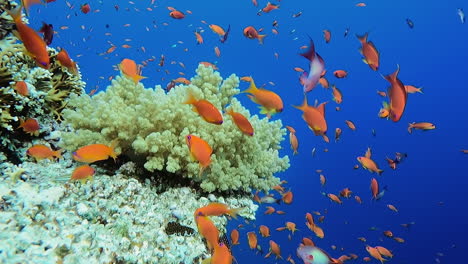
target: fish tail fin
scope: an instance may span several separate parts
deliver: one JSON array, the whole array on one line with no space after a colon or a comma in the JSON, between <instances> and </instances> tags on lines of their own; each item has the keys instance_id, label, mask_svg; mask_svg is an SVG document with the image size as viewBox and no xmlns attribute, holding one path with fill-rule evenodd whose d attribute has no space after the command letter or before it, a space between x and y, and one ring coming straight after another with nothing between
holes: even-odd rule
<instances>
[{"instance_id":1,"label":"fish tail fin","mask_svg":"<svg viewBox=\"0 0 468 264\"><path fill-rule=\"evenodd\" d=\"M110 147L110 152L109 156L113 158L115 163L118 154L115 151L115 149L118 145L118 139L114 139L111 143L109 147Z\"/></svg>"},{"instance_id":2,"label":"fish tail fin","mask_svg":"<svg viewBox=\"0 0 468 264\"><path fill-rule=\"evenodd\" d=\"M378 175L381 175L384 171L385 170L378 169L377 171Z\"/></svg>"},{"instance_id":3,"label":"fish tail fin","mask_svg":"<svg viewBox=\"0 0 468 264\"><path fill-rule=\"evenodd\" d=\"M60 159L62 158L62 154L60 153L64 150L60 149L52 152L54 153L52 154L55 158Z\"/></svg>"},{"instance_id":4,"label":"fish tail fin","mask_svg":"<svg viewBox=\"0 0 468 264\"><path fill-rule=\"evenodd\" d=\"M365 33L365 34L361 36L362 35L357 35L356 33L356 36L361 43L363 44L367 42L368 32Z\"/></svg>"},{"instance_id":5,"label":"fish tail fin","mask_svg":"<svg viewBox=\"0 0 468 264\"><path fill-rule=\"evenodd\" d=\"M23 127L24 125L24 121L25 123L24 119L22 119L21 117L19 118L20 124L17 128L18 129Z\"/></svg>"},{"instance_id":6,"label":"fish tail fin","mask_svg":"<svg viewBox=\"0 0 468 264\"><path fill-rule=\"evenodd\" d=\"M136 84L141 80L146 78L148 78L137 74L133 76L132 79L135 83Z\"/></svg>"},{"instance_id":7,"label":"fish tail fin","mask_svg":"<svg viewBox=\"0 0 468 264\"><path fill-rule=\"evenodd\" d=\"M307 96L304 96L304 99L302 105L298 106L294 106L293 104L293 107L303 111L308 107L307 98Z\"/></svg>"},{"instance_id":8,"label":"fish tail fin","mask_svg":"<svg viewBox=\"0 0 468 264\"><path fill-rule=\"evenodd\" d=\"M423 90L422 92L423 87L418 88L418 91L416 91L422 94L424 94Z\"/></svg>"},{"instance_id":9,"label":"fish tail fin","mask_svg":"<svg viewBox=\"0 0 468 264\"><path fill-rule=\"evenodd\" d=\"M258 40L260 44L263 44L264 42L264 38L268 35L258 35Z\"/></svg>"},{"instance_id":10,"label":"fish tail fin","mask_svg":"<svg viewBox=\"0 0 468 264\"><path fill-rule=\"evenodd\" d=\"M408 130L407 128L408 132L409 133L411 134L412 132L412 130L414 127L415 122L411 123L409 123L408 126Z\"/></svg>"},{"instance_id":11,"label":"fish tail fin","mask_svg":"<svg viewBox=\"0 0 468 264\"><path fill-rule=\"evenodd\" d=\"M23 7L24 6L20 5L19 6L11 10L6 10L7 12L12 18L15 23L23 21L21 19L21 12Z\"/></svg>"},{"instance_id":12,"label":"fish tail fin","mask_svg":"<svg viewBox=\"0 0 468 264\"><path fill-rule=\"evenodd\" d=\"M242 92L244 93L248 93L255 94L258 90L258 88L256 86L252 77L250 77L250 85L248 89Z\"/></svg>"},{"instance_id":13,"label":"fish tail fin","mask_svg":"<svg viewBox=\"0 0 468 264\"><path fill-rule=\"evenodd\" d=\"M244 207L242 207L238 208L230 209L228 212L229 215L235 219L237 219L237 214L238 216L239 212L245 209Z\"/></svg>"},{"instance_id":14,"label":"fish tail fin","mask_svg":"<svg viewBox=\"0 0 468 264\"><path fill-rule=\"evenodd\" d=\"M187 98L185 102L183 103L186 104L195 104L197 101L192 92L190 91L188 91L187 94Z\"/></svg>"}]
</instances>

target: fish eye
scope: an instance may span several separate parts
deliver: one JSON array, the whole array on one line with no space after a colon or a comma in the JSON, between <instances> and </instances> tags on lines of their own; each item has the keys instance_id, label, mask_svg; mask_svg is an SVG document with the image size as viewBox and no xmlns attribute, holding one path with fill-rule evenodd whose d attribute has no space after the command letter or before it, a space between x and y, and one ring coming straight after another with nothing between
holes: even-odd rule
<instances>
[{"instance_id":1,"label":"fish eye","mask_svg":"<svg viewBox=\"0 0 468 264\"><path fill-rule=\"evenodd\" d=\"M308 259L311 260L315 259L314 258L313 255L308 255Z\"/></svg>"}]
</instances>

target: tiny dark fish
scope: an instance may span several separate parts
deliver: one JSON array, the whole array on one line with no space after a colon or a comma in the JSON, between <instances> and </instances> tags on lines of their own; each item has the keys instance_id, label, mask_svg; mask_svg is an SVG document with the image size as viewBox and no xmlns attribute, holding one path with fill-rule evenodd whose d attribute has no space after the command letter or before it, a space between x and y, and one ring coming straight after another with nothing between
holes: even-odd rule
<instances>
[{"instance_id":1,"label":"tiny dark fish","mask_svg":"<svg viewBox=\"0 0 468 264\"><path fill-rule=\"evenodd\" d=\"M302 15L302 12L301 11L292 15L293 18L296 18Z\"/></svg>"},{"instance_id":2,"label":"tiny dark fish","mask_svg":"<svg viewBox=\"0 0 468 264\"><path fill-rule=\"evenodd\" d=\"M220 40L222 44L223 43L226 41L227 41L228 36L230 32L230 25L228 25L228 28L225 33Z\"/></svg>"},{"instance_id":3,"label":"tiny dark fish","mask_svg":"<svg viewBox=\"0 0 468 264\"><path fill-rule=\"evenodd\" d=\"M414 23L413 22L411 19L407 18L406 21L407 25L412 29L414 27Z\"/></svg>"},{"instance_id":4,"label":"tiny dark fish","mask_svg":"<svg viewBox=\"0 0 468 264\"><path fill-rule=\"evenodd\" d=\"M344 37L347 37L348 33L349 35L350 28L346 28L345 32L344 33Z\"/></svg>"},{"instance_id":5,"label":"tiny dark fish","mask_svg":"<svg viewBox=\"0 0 468 264\"><path fill-rule=\"evenodd\" d=\"M176 83L173 81L169 82L166 86L166 92L168 92L173 88L175 87Z\"/></svg>"},{"instance_id":6,"label":"tiny dark fish","mask_svg":"<svg viewBox=\"0 0 468 264\"><path fill-rule=\"evenodd\" d=\"M48 24L44 22L42 22L43 24L39 31L39 32L43 33L43 39L46 44L49 45L52 43L54 33L53 26L52 24Z\"/></svg>"}]
</instances>

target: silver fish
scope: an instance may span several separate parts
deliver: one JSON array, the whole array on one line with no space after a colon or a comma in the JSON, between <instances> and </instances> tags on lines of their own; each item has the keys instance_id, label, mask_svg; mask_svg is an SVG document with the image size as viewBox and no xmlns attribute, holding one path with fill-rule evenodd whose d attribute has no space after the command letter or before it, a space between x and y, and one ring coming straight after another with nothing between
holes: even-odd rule
<instances>
[{"instance_id":1,"label":"silver fish","mask_svg":"<svg viewBox=\"0 0 468 264\"><path fill-rule=\"evenodd\" d=\"M457 10L457 14L458 14L460 18L462 23L465 23L465 16L464 12L462 8L458 8Z\"/></svg>"}]
</instances>

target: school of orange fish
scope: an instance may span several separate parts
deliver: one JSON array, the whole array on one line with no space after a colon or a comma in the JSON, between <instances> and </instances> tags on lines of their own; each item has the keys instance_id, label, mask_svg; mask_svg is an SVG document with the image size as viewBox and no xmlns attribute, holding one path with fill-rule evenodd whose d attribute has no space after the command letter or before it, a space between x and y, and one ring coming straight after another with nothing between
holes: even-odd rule
<instances>
[{"instance_id":1,"label":"school of orange fish","mask_svg":"<svg viewBox=\"0 0 468 264\"><path fill-rule=\"evenodd\" d=\"M301 74L299 81L303 87L304 99L302 104L294 107L301 111L303 119L314 135L322 137L325 142L329 142L327 121L325 112L328 102L309 104L306 95L319 85L326 89L331 89L326 74L325 60L321 57L315 48L314 43L311 39L309 45L299 48L308 50L300 54L310 62L306 70L297 66L293 70ZM199 233L206 241L207 247L212 255L205 263L221 264L230 263L234 260L229 247L219 240L219 232L209 217L226 215L236 218L241 208L232 209L221 203L212 203L194 211L194 217ZM30 5L42 3L40 0L24 0L21 6L8 12L14 20L19 37L29 54L36 62L38 66L48 70L51 63L46 48L51 41L51 36L42 38L37 32L21 21L21 13L23 8L28 12ZM379 117L398 122L405 112L408 94L422 93L422 88L404 84L398 77L400 69L398 65L394 73L384 76L390 85L387 91L377 91L377 95L387 99L378 113ZM85 146L73 152L73 159L78 162L87 163L76 168L70 179L85 181L93 177L95 170L87 164L110 158L116 159L118 155L114 150L118 142L113 142L109 145L95 144ZM260 105L261 113L270 117L283 111L283 102L280 96L272 91L257 87L252 77L245 76L240 79L250 83L249 88L244 91L251 100ZM301 244L295 253L306 263L324 264L339 263L358 258L355 254L344 255L335 259L317 247L311 239L304 236ZM210 165L212 149L206 141L194 135L186 135L186 141L190 155L200 163L200 177ZM208 123L219 125L223 124L223 114L209 101L195 98L190 92L184 103L193 106L194 110ZM366 34L356 37L361 45L359 51L362 55L362 59L372 71L379 71L380 59L378 49ZM253 200L260 204L272 204L282 202L287 205L293 203L293 191L285 191L284 182L272 188L282 197L276 198L272 193L259 198L258 192L253 195ZM125 59L117 66L122 74L137 83L146 77L141 76L142 67L130 59ZM61 150L53 150L43 145L35 145L27 150L27 154L37 160L46 159L61 158ZM371 261L371 257L383 263L393 257L393 253L384 247L367 245L365 248L369 255L362 258L366 262ZM384 172L372 158L372 151L369 147L362 156L356 158L360 166L370 172L380 175ZM254 130L248 119L241 114L229 110L225 113L231 117L241 132L248 136L254 136ZM317 216L319 224L324 221L324 216L317 212L305 214L307 228L319 238L324 238L324 230L315 222L313 214ZM77 73L76 63L72 61L63 47L55 59L73 74ZM32 135L38 136L40 125L34 118L20 121L19 128ZM248 26L243 29L243 35L249 39L256 39L261 45L265 40L266 34L260 34L264 29L257 29L253 26ZM221 43L227 42L231 30L230 25L227 30L215 23L207 26L218 36ZM370 184L371 198L378 201L384 194L385 188L380 188L378 178L372 178ZM350 198L353 193L349 188L345 188L337 194L329 193L325 194L332 202L343 204L342 198ZM289 140L294 155L298 154L299 141L294 127L286 126L289 132ZM435 125L428 122L417 122L408 124L407 131L412 134L413 129L426 130L435 129ZM333 84L331 90L336 111L341 111L339 106L343 101L343 93ZM280 247L274 240L269 240L270 249L265 258L272 256L283 259ZM172 7L167 7L171 18L180 20L193 13L188 10L183 12ZM248 232L246 236L250 249L259 251L257 232ZM403 153L396 153L394 158L386 158L389 167L394 170L407 155ZM279 9L280 5L268 2L256 15L262 15ZM20 81L15 84L15 90L24 97L29 95L26 83ZM166 88L168 92L178 83L191 84L184 76L170 81ZM233 229L230 233L232 247L240 244L240 235L238 229ZM295 223L288 221L285 226L277 228L276 231L288 230L293 234L298 231ZM264 225L260 225L258 231L262 238L270 237L270 229ZM404 239L393 235L392 231L386 230L382 235L404 244ZM271 206L266 206L265 215L286 213ZM203 30L194 31L197 44L204 44ZM348 72L344 70L335 70L332 75L336 78L347 78ZM326 43L331 42L332 34L330 30L323 30L323 36ZM90 4L84 4L79 8L84 15L92 10ZM342 129L336 127L334 136L335 142L340 140ZM317 170L322 187L326 183L326 179L321 170ZM100 55L111 54L118 47L112 43L110 48ZM345 120L346 125L353 131L357 128L351 120ZM217 70L217 65L207 62L199 63ZM162 54L158 66L163 66L166 58ZM220 50L217 46L213 49L217 57L221 56ZM388 204L388 209L398 213L396 206ZM143 62L143 68L150 61L154 61L156 56ZM285 260L294 264L294 260L290 254ZM362 203L361 198L355 194L355 202ZM278 34L274 20L272 32ZM356 7L365 7L366 3L357 3ZM253 5L258 6L257 0L252 0ZM292 14L297 18L303 12ZM129 48L129 44L123 44L122 48ZM45 0L48 4L56 0ZM367 241L363 236L358 240ZM74 6L67 2L71 10ZM359 165L355 165L354 169L358 169ZM96 88L90 94L96 93ZM461 152L468 153L468 149ZM184 67L183 62L178 63ZM120 9L116 4L115 9ZM64 26L62 30L68 29Z\"/></svg>"}]
</instances>

